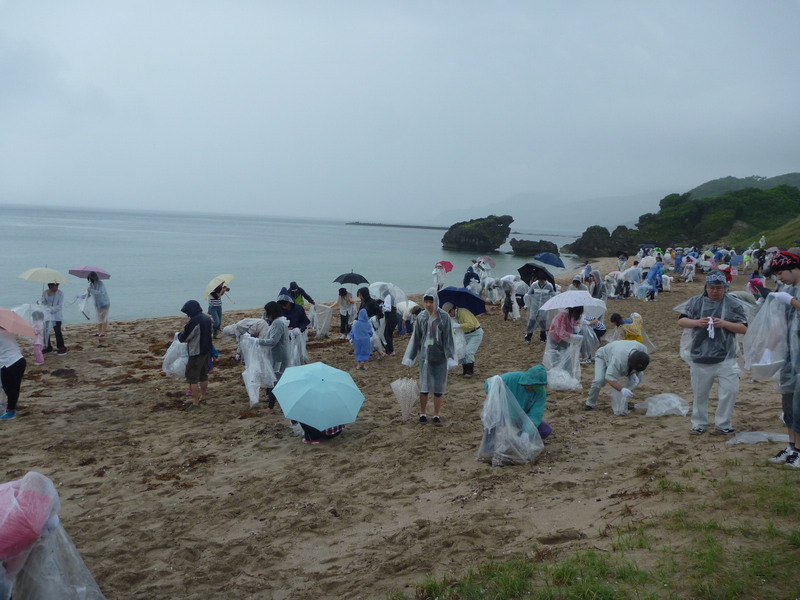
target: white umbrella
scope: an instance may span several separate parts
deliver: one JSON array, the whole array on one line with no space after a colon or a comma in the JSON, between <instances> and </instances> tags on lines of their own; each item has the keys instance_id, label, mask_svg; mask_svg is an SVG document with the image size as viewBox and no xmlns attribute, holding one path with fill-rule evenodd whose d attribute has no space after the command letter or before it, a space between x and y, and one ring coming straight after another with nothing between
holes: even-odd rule
<instances>
[{"instance_id":1,"label":"white umbrella","mask_svg":"<svg viewBox=\"0 0 800 600\"><path fill-rule=\"evenodd\" d=\"M58 271L54 269L46 267L39 267L30 269L21 274L19 277L26 280L44 283L51 283L66 284L68 281L66 277Z\"/></svg>"},{"instance_id":2,"label":"white umbrella","mask_svg":"<svg viewBox=\"0 0 800 600\"><path fill-rule=\"evenodd\" d=\"M640 260L639 265L640 268L648 268L653 266L656 262L656 258L652 256L646 256Z\"/></svg>"},{"instance_id":3,"label":"white umbrella","mask_svg":"<svg viewBox=\"0 0 800 600\"><path fill-rule=\"evenodd\" d=\"M209 298L211 293L219 286L223 284L230 284L236 276L232 274L220 274L212 279L207 285L205 289L205 298Z\"/></svg>"},{"instance_id":4,"label":"white umbrella","mask_svg":"<svg viewBox=\"0 0 800 600\"><path fill-rule=\"evenodd\" d=\"M396 306L401 302L407 302L407 296L404 291L394 284L386 282L379 282L371 283L368 287L371 296L378 299L383 300L387 292L394 298L395 306Z\"/></svg>"},{"instance_id":5,"label":"white umbrella","mask_svg":"<svg viewBox=\"0 0 800 600\"><path fill-rule=\"evenodd\" d=\"M606 305L602 300L592 297L587 290L569 290L556 295L548 300L541 306L540 310L558 310L580 306L584 307L584 314L591 317L600 317L606 310Z\"/></svg>"}]
</instances>

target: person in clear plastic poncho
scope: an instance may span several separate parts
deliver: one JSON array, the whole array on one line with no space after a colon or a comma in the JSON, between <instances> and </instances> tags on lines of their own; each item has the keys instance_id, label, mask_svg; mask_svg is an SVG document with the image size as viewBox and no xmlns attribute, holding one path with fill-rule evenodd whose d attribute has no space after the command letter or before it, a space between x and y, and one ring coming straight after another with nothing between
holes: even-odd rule
<instances>
[{"instance_id":1,"label":"person in clear plastic poncho","mask_svg":"<svg viewBox=\"0 0 800 600\"><path fill-rule=\"evenodd\" d=\"M436 306L436 291L430 288L423 297L425 309L418 316L402 362L407 367L411 367L419 356L420 420L421 424L427 422L427 406L429 393L434 393L434 409L433 424L441 425L440 413L443 395L446 389L448 370L457 366L452 325L449 315L442 309Z\"/></svg>"},{"instance_id":2,"label":"person in clear plastic poncho","mask_svg":"<svg viewBox=\"0 0 800 600\"><path fill-rule=\"evenodd\" d=\"M556 294L555 287L547 279L543 272L539 270L537 279L533 281L524 297L524 301L525 305L528 310L528 318L525 337L525 342L530 342L534 331L539 330L540 334L540 340L546 342L547 338L548 320L548 316L547 311L540 310L542 305Z\"/></svg>"},{"instance_id":3,"label":"person in clear plastic poncho","mask_svg":"<svg viewBox=\"0 0 800 600\"><path fill-rule=\"evenodd\" d=\"M686 330L681 341L681 357L690 364L693 396L692 423L692 434L704 434L708 427L708 406L711 387L717 380L719 400L715 416L715 433L735 434L731 421L739 387L739 367L737 363L737 345L736 334L744 334L747 330L746 310L739 300L727 293L728 285L726 278L721 272L714 270L707 275L704 293L689 299L674 309L680 313L678 324Z\"/></svg>"},{"instance_id":4,"label":"person in clear plastic poncho","mask_svg":"<svg viewBox=\"0 0 800 600\"><path fill-rule=\"evenodd\" d=\"M607 384L615 390L621 393L625 403L634 395L633 390L641 381L642 373L647 367L649 363L649 357L646 346L640 342L629 340L620 340L611 342L596 352L595 359L595 373L588 397L584 406L584 410L594 410L601 389Z\"/></svg>"},{"instance_id":5,"label":"person in clear plastic poncho","mask_svg":"<svg viewBox=\"0 0 800 600\"><path fill-rule=\"evenodd\" d=\"M547 372L543 365L536 365L523 372L510 372L499 375L503 382L508 388L519 406L537 429L542 439L547 438L552 432L552 428L543 419L547 398ZM491 379L486 379L485 384L485 390L488 394Z\"/></svg>"},{"instance_id":6,"label":"person in clear plastic poncho","mask_svg":"<svg viewBox=\"0 0 800 600\"><path fill-rule=\"evenodd\" d=\"M789 445L768 461L770 462L800 469L800 393L800 385L798 385L798 374L800 370L800 249L792 248L791 250L778 252L770 261L770 270L780 282L780 291L769 293L769 299L781 304L785 311L784 315L786 326L786 356L779 375L780 390L782 395L783 421L787 427L789 436ZM761 362L772 363L771 350L765 349ZM769 309L769 302L761 310L756 320ZM775 346L777 340L769 340L771 346Z\"/></svg>"}]
</instances>

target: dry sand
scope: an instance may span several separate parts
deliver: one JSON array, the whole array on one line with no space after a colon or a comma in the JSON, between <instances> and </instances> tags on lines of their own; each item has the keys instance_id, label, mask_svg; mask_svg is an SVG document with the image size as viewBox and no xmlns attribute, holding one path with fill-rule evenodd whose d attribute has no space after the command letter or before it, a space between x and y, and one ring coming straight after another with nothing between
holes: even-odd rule
<instances>
[{"instance_id":1,"label":"dry sand","mask_svg":"<svg viewBox=\"0 0 800 600\"><path fill-rule=\"evenodd\" d=\"M407 339L397 342L398 356L371 362L369 371L357 371L347 342L336 339L309 342L309 357L349 371L367 398L358 419L337 439L315 446L303 445L280 414L264 415L249 410L233 339L219 339L220 363L211 375L209 404L197 412L182 412L186 385L160 373L161 358L185 318L163 318L111 323L109 337L97 339L92 324L69 326L65 332L69 353L61 358L50 354L42 367L29 362L16 420L0 424L3 482L33 469L54 479L62 499L61 519L108 598L377 598L393 590L410 591L429 574L458 574L482 560L524 555L537 556L572 547L610 548L609 528L632 519L650 519L675 508L670 497L657 493L652 473L676 473L697 466L700 474L692 483L698 489L726 472L726 458L759 463L779 449L777 444L726 446L724 436L689 436L689 417L613 416L604 392L595 412L581 410L594 370L582 367L583 392L550 392L545 418L555 429L537 463L496 469L475 460L482 430L480 416L484 377L527 368L542 361L543 343L523 344L524 320L504 322L498 306L479 318L486 330L472 380L451 373L441 428L402 420L389 384L406 372L399 362ZM671 391L690 401L689 369L676 355L680 333L672 307L702 289L702 283L676 283L655 302L609 300L609 312L640 312L657 350L635 400ZM778 424L779 398L768 384L754 384L744 376L733 424L740 430L786 431ZM226 311L225 324L262 312ZM616 269L614 258L596 261L603 273ZM745 277L740 275L732 289L744 289Z\"/></svg>"}]
</instances>

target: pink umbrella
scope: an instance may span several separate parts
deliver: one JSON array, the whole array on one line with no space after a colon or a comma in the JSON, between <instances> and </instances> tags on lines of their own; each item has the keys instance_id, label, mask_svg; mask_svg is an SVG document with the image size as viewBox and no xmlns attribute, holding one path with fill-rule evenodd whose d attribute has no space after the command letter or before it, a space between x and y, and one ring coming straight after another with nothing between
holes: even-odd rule
<instances>
[{"instance_id":1,"label":"pink umbrella","mask_svg":"<svg viewBox=\"0 0 800 600\"><path fill-rule=\"evenodd\" d=\"M492 268L496 267L496 263L494 259L488 256L482 256L477 259L487 264Z\"/></svg>"},{"instance_id":2,"label":"pink umbrella","mask_svg":"<svg viewBox=\"0 0 800 600\"><path fill-rule=\"evenodd\" d=\"M109 272L99 267L90 265L84 265L69 269L68 273L84 279L86 279L91 272L95 272L100 280L105 280L110 279L111 276Z\"/></svg>"},{"instance_id":3,"label":"pink umbrella","mask_svg":"<svg viewBox=\"0 0 800 600\"><path fill-rule=\"evenodd\" d=\"M24 318L14 311L0 307L0 328L10 333L31 338L35 338L35 333L33 327Z\"/></svg>"},{"instance_id":4,"label":"pink umbrella","mask_svg":"<svg viewBox=\"0 0 800 600\"><path fill-rule=\"evenodd\" d=\"M448 261L440 261L436 263L435 267L440 267L444 269L446 273L448 273L454 269L452 268L454 268L452 263Z\"/></svg>"}]
</instances>

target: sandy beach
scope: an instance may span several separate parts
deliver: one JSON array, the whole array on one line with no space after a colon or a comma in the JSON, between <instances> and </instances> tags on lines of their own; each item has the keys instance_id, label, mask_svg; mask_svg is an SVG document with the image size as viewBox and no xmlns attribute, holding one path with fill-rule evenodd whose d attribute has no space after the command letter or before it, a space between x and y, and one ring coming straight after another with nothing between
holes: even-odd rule
<instances>
[{"instance_id":1,"label":"sandy beach","mask_svg":"<svg viewBox=\"0 0 800 600\"><path fill-rule=\"evenodd\" d=\"M160 369L163 356L184 316L111 323L107 338L95 338L93 323L66 327L67 356L48 355L44 365L34 365L30 357L15 420L0 424L3 482L36 470L54 479L62 499L61 519L107 598L380 598L395 590L408 593L429 574L459 574L482 560L515 556L539 556L570 547L609 549L608 528L631 520L654 519L675 507L672 497L657 492L652 473L699 469L693 483L698 492L729 470L729 459L762 463L780 444L727 445L725 436L689 436L689 417L614 416L605 390L595 411L581 410L595 369L582 366L583 391L549 392L545 418L555 430L536 464L496 468L475 460L482 433L480 418L484 378L541 363L543 342L523 343L525 319L506 322L498 305L479 318L486 331L471 380L451 371L440 427L403 420L389 384L406 373L400 362L408 338L396 341L397 356L371 362L369 371L358 371L348 342L338 339L338 322L329 339L308 342L309 358L349 371L367 397L358 419L338 438L316 446L303 445L280 413L268 415L249 409L233 338L215 341L222 357L210 377L209 403L199 411L183 412L186 383L164 376ZM639 312L657 349L634 401L670 391L691 402L688 366L677 355L680 332L673 306L702 291L702 282L676 283L655 302L609 300L607 314ZM781 400L771 384L753 383L744 372L733 424L740 431L786 431L777 420ZM224 324L262 315L257 309L224 312ZM603 274L616 269L616 258L593 261ZM743 289L747 279L741 274L730 289Z\"/></svg>"}]
</instances>

